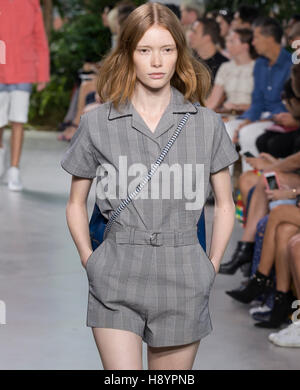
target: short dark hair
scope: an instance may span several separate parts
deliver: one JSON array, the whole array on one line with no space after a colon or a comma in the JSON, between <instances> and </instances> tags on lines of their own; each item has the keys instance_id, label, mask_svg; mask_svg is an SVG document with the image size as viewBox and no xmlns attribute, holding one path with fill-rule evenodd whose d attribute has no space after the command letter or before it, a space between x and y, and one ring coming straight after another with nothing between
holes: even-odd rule
<instances>
[{"instance_id":1,"label":"short dark hair","mask_svg":"<svg viewBox=\"0 0 300 390\"><path fill-rule=\"evenodd\" d=\"M175 4L171 3L165 3L164 5L166 6L173 11L180 21L181 17L181 12L179 6Z\"/></svg>"},{"instance_id":2,"label":"short dark hair","mask_svg":"<svg viewBox=\"0 0 300 390\"><path fill-rule=\"evenodd\" d=\"M259 10L255 6L244 4L243 4L239 6L237 10L239 12L239 16L242 21L248 23L252 24L259 16Z\"/></svg>"},{"instance_id":3,"label":"short dark hair","mask_svg":"<svg viewBox=\"0 0 300 390\"><path fill-rule=\"evenodd\" d=\"M238 29L234 29L233 31L238 34L241 42L243 43L247 43L249 46L249 53L252 59L256 59L258 56L257 52L256 52L255 48L252 43L253 37L253 32L251 29L247 28L236 28Z\"/></svg>"},{"instance_id":4,"label":"short dark hair","mask_svg":"<svg viewBox=\"0 0 300 390\"><path fill-rule=\"evenodd\" d=\"M205 18L198 18L197 21L199 21L203 26L203 35L209 35L214 43L217 44L220 42L220 37L221 39L220 32L220 27L216 20L209 18L203 17Z\"/></svg>"},{"instance_id":5,"label":"short dark hair","mask_svg":"<svg viewBox=\"0 0 300 390\"><path fill-rule=\"evenodd\" d=\"M276 42L280 44L282 39L283 33L283 29L280 24L278 20L268 17L264 17L266 18L258 18L254 23L254 27L260 27L262 35L268 36L272 36Z\"/></svg>"}]
</instances>

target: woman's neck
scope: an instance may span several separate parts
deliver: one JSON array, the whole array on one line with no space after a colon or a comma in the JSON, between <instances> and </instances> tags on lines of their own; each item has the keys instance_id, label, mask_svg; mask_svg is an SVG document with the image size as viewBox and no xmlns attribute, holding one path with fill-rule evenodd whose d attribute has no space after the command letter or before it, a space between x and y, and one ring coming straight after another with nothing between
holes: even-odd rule
<instances>
[{"instance_id":1,"label":"woman's neck","mask_svg":"<svg viewBox=\"0 0 300 390\"><path fill-rule=\"evenodd\" d=\"M246 53L241 53L233 58L236 64L238 65L242 65L249 64L252 60L248 52L244 52Z\"/></svg>"},{"instance_id":2,"label":"woman's neck","mask_svg":"<svg viewBox=\"0 0 300 390\"><path fill-rule=\"evenodd\" d=\"M171 88L170 83L160 89L155 90L151 90L151 91L139 83L137 81L131 101L134 106L139 112L144 113L150 116L154 116L158 115L163 112L168 105L170 101L171 95Z\"/></svg>"}]
</instances>

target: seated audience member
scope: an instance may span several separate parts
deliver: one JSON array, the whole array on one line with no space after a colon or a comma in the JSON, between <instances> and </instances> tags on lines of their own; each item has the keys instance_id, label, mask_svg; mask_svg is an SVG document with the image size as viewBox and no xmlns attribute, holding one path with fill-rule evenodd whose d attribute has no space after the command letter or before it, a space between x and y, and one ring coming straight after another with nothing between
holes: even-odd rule
<instances>
[{"instance_id":1,"label":"seated audience member","mask_svg":"<svg viewBox=\"0 0 300 390\"><path fill-rule=\"evenodd\" d=\"M190 26L199 18L203 17L203 16L205 12L205 2L202 0L196 1L198 0L181 0L180 3L180 13L181 17L180 20L182 25L185 26Z\"/></svg>"},{"instance_id":2,"label":"seated audience member","mask_svg":"<svg viewBox=\"0 0 300 390\"><path fill-rule=\"evenodd\" d=\"M249 151L256 156L257 153L256 140L258 136L262 134L264 130L274 124L274 115L287 111L282 101L281 96L285 83L289 78L292 65L291 55L286 49L282 48L280 44L283 32L281 26L275 19L269 18L259 19L255 24L253 44L257 52L260 56L256 61L254 68L254 86L250 108L237 119L225 123L226 128L234 143L239 143L242 151L243 152ZM242 172L251 169L246 160L242 160Z\"/></svg>"},{"instance_id":3,"label":"seated audience member","mask_svg":"<svg viewBox=\"0 0 300 390\"><path fill-rule=\"evenodd\" d=\"M70 141L77 130L80 120L81 115L85 112L101 104L99 97L96 93L96 85L97 75L100 70L101 65L101 61L96 64L89 64L94 69L94 73L90 76L90 80L82 82L80 86L79 96L77 106L76 115L71 125L58 136L58 140ZM113 37L114 35L112 50L116 43L120 28L130 13L136 8L135 4L134 4L129 1L125 1L117 4L107 15L107 22L111 30ZM91 106L85 108L86 104L88 104Z\"/></svg>"},{"instance_id":4,"label":"seated audience member","mask_svg":"<svg viewBox=\"0 0 300 390\"><path fill-rule=\"evenodd\" d=\"M97 73L100 68L101 61L98 63L85 63L83 66L83 71L87 73L86 76L88 76L87 79L83 78L80 84L79 88L77 102L76 100L75 114L70 123L68 123L66 128L57 137L58 140L63 141L70 141L77 129L80 120L80 116L81 116L86 103L86 99L88 95L92 92L93 93L96 89L96 81ZM85 74L82 75L85 76Z\"/></svg>"},{"instance_id":5,"label":"seated audience member","mask_svg":"<svg viewBox=\"0 0 300 390\"><path fill-rule=\"evenodd\" d=\"M203 0L181 0L180 3L180 21L185 32L185 35L188 42L191 31L191 28L194 22L199 18L203 17L205 13L205 1Z\"/></svg>"},{"instance_id":6,"label":"seated audience member","mask_svg":"<svg viewBox=\"0 0 300 390\"><path fill-rule=\"evenodd\" d=\"M228 51L226 47L226 38L228 35L231 29L231 21L232 23L233 16L232 12L226 9L222 9L218 11L218 15L216 16L216 20L219 25L220 29L220 37L221 35L220 41L220 45L219 50L221 54L228 58L230 58L230 53L228 53Z\"/></svg>"},{"instance_id":7,"label":"seated audience member","mask_svg":"<svg viewBox=\"0 0 300 390\"><path fill-rule=\"evenodd\" d=\"M237 29L230 32L226 39L226 46L231 58L231 60L222 64L219 69L216 75L214 86L210 95L206 102L206 106L211 109L221 112L229 112L233 114L236 112L242 112L248 109L251 103L251 97L254 85L253 72L255 62L254 59L258 57L252 44L253 35L252 30L246 29ZM225 102L221 105L225 97Z\"/></svg>"},{"instance_id":8,"label":"seated audience member","mask_svg":"<svg viewBox=\"0 0 300 390\"><path fill-rule=\"evenodd\" d=\"M282 97L288 111L287 113L282 113L274 115L274 118L276 125L267 130L257 138L256 143L258 151L268 153L277 158L283 158L292 154L294 149L295 139L299 137L300 121L300 93L297 97L297 89L300 90L300 64L292 66L291 78L286 82Z\"/></svg>"},{"instance_id":9,"label":"seated audience member","mask_svg":"<svg viewBox=\"0 0 300 390\"><path fill-rule=\"evenodd\" d=\"M296 306L293 307L297 309L299 308L300 292L300 242L299 225L297 226L293 224L284 224L282 228L286 230L291 229L297 230L295 229L298 227L298 233L292 236L289 240L286 249L287 253L286 258L287 261L282 263L282 271L280 277L281 289L284 290L286 285L286 280L292 278L295 289L298 302L296 301ZM297 316L295 311L292 316L292 323L279 331L269 334L268 339L269 341L278 346L285 347L300 347L300 322L299 313Z\"/></svg>"},{"instance_id":10,"label":"seated audience member","mask_svg":"<svg viewBox=\"0 0 300 390\"><path fill-rule=\"evenodd\" d=\"M255 186L247 214L247 219L242 237L238 243L230 261L220 265L219 272L225 274L232 274L244 264L251 263L254 249L254 241L257 223L268 213L269 201L263 174L255 178L255 184L253 176L251 178L252 182ZM300 151L286 158L281 160L266 154L258 158L246 158L247 162L255 169L261 170L265 172L275 171L277 175L280 185L284 188L289 188L288 192L295 197L295 188L300 187ZM249 187L249 183L245 183L253 173L250 171L242 174L239 180L239 186L246 199L245 187ZM285 192L284 196L288 195Z\"/></svg>"},{"instance_id":11,"label":"seated audience member","mask_svg":"<svg viewBox=\"0 0 300 390\"><path fill-rule=\"evenodd\" d=\"M220 28L217 22L212 19L202 18L194 22L192 28L191 33L189 37L189 44L192 49L194 49L197 55L198 59L204 62L210 69L214 78L219 68L222 63L229 60L219 52L216 45L220 42Z\"/></svg>"},{"instance_id":12,"label":"seated audience member","mask_svg":"<svg viewBox=\"0 0 300 390\"><path fill-rule=\"evenodd\" d=\"M242 4L234 14L233 19L231 23L231 27L232 29L241 28L246 28L251 29L252 27L253 22L261 15L259 15L259 11L255 6L244 4Z\"/></svg>"}]
</instances>

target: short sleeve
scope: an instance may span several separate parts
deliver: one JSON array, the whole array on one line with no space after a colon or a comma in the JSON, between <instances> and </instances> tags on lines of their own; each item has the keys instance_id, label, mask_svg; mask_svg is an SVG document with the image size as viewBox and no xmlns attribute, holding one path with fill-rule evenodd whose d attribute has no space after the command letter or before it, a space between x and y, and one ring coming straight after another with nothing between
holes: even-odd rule
<instances>
[{"instance_id":1,"label":"short sleeve","mask_svg":"<svg viewBox=\"0 0 300 390\"><path fill-rule=\"evenodd\" d=\"M88 121L87 114L83 114L80 119L80 122L77 130L71 140L70 144L61 161L61 167L70 174L81 177L88 178L96 178L96 171L99 165L100 165L96 157L95 147L91 139L88 125Z\"/></svg>"},{"instance_id":2,"label":"short sleeve","mask_svg":"<svg viewBox=\"0 0 300 390\"><path fill-rule=\"evenodd\" d=\"M234 145L219 114L215 114L215 123L213 141L211 159L210 172L215 173L224 168L232 164L239 159L239 155L236 150Z\"/></svg>"},{"instance_id":3,"label":"short sleeve","mask_svg":"<svg viewBox=\"0 0 300 390\"><path fill-rule=\"evenodd\" d=\"M226 62L222 64L221 65L218 70L216 74L216 76L214 82L215 85L224 86L226 79L226 72L227 64Z\"/></svg>"}]
</instances>

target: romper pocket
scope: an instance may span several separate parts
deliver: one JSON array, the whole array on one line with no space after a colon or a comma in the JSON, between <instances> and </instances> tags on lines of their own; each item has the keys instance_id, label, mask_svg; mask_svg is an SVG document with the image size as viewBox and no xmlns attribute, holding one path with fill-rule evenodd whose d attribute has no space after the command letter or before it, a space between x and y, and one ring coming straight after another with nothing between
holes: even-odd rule
<instances>
[{"instance_id":1,"label":"romper pocket","mask_svg":"<svg viewBox=\"0 0 300 390\"><path fill-rule=\"evenodd\" d=\"M88 258L86 262L85 267L87 274L90 280L90 276L91 268L92 267L94 266L96 261L99 257L99 254L102 250L106 242L106 240L104 240L91 254ZM97 256L96 258L94 257Z\"/></svg>"},{"instance_id":2,"label":"romper pocket","mask_svg":"<svg viewBox=\"0 0 300 390\"><path fill-rule=\"evenodd\" d=\"M205 251L204 250L201 244L199 243L198 247L200 247L200 250L204 256L205 260L206 258L206 263L208 264L208 268L209 268L212 275L213 279L215 278L217 274L214 266L212 262Z\"/></svg>"}]
</instances>

